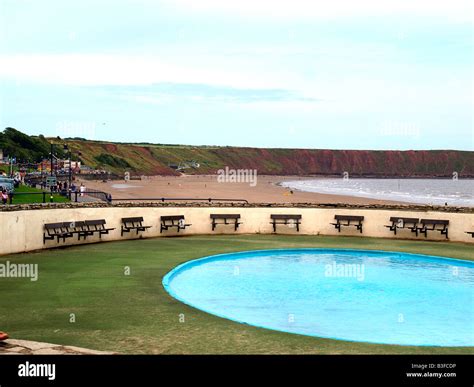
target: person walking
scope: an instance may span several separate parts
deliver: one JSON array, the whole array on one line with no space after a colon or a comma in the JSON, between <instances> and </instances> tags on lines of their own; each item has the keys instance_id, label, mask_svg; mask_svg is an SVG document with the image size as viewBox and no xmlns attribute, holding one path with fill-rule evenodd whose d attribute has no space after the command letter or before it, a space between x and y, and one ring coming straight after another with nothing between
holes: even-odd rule
<instances>
[{"instance_id":1,"label":"person walking","mask_svg":"<svg viewBox=\"0 0 474 387\"><path fill-rule=\"evenodd\" d=\"M6 205L8 201L8 195L5 189L3 189L1 193L1 199L3 204Z\"/></svg>"}]
</instances>

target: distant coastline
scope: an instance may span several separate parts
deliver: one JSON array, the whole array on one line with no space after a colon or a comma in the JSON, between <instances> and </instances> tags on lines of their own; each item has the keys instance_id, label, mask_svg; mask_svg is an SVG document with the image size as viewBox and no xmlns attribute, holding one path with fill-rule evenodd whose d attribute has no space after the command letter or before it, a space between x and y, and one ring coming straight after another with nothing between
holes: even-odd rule
<instances>
[{"instance_id":1,"label":"distant coastline","mask_svg":"<svg viewBox=\"0 0 474 387\"><path fill-rule=\"evenodd\" d=\"M311 192L322 194L334 194L383 200L392 200L401 202L434 205L454 205L474 207L474 179L420 178L386 178L382 179L366 178L331 179L318 177L314 178L278 182L280 186L294 191Z\"/></svg>"}]
</instances>

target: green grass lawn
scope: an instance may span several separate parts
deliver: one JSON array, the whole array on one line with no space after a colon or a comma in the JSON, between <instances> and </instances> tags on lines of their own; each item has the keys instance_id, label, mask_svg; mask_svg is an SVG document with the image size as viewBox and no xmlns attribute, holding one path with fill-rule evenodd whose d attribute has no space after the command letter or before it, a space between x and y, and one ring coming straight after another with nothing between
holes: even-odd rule
<instances>
[{"instance_id":1,"label":"green grass lawn","mask_svg":"<svg viewBox=\"0 0 474 387\"><path fill-rule=\"evenodd\" d=\"M43 341L125 353L182 353L291 354L422 354L474 353L474 348L420 347L369 344L310 337L273 331L241 324L213 316L182 304L167 294L161 283L164 275L180 263L203 256L220 253L256 249L303 247L336 247L392 250L436 255L473 260L473 245L455 243L394 240L352 237L257 235L236 236L198 236L175 238L159 238L95 244L0 257L0 262L39 263L39 278L36 283L26 279L0 278L1 305L0 310L0 330L6 331L14 338ZM126 266L130 267L131 275L123 275ZM70 322L70 313L75 314L76 322ZM186 320L182 324L179 320L181 313Z\"/></svg>"},{"instance_id":2,"label":"green grass lawn","mask_svg":"<svg viewBox=\"0 0 474 387\"><path fill-rule=\"evenodd\" d=\"M25 186L21 186L15 189L15 194L13 198L13 204L22 204L39 203L43 203L43 196L35 193L41 193L42 190ZM53 194L53 202L58 203L68 202L69 199L57 194ZM50 202L50 197L49 192L46 196L46 202Z\"/></svg>"}]
</instances>

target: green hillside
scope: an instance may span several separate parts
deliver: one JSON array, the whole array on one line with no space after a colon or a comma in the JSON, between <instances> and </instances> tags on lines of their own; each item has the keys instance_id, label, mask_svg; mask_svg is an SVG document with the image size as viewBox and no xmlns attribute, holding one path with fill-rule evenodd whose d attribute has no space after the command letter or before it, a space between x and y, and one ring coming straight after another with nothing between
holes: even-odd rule
<instances>
[{"instance_id":1,"label":"green hillside","mask_svg":"<svg viewBox=\"0 0 474 387\"><path fill-rule=\"evenodd\" d=\"M93 168L102 169L121 174L127 171L131 173L150 175L178 175L177 171L169 166L193 160L200 164L199 168L188 168L185 173L198 174L215 173L218 169L226 167L235 168L256 169L259 174L282 175L340 175L345 172L357 176L401 176L412 177L435 176L451 177L455 171L461 177L474 177L474 152L449 150L419 151L414 150L406 151L337 150L257 148L148 144L117 143L85 140L76 138L72 139L46 138L42 136L28 136L12 128L7 128L0 136L0 146L6 155L14 156L23 161L36 161L49 154L50 142L57 144L55 148L61 158L63 145L67 144L73 153L82 152L80 157L84 164Z\"/></svg>"}]
</instances>

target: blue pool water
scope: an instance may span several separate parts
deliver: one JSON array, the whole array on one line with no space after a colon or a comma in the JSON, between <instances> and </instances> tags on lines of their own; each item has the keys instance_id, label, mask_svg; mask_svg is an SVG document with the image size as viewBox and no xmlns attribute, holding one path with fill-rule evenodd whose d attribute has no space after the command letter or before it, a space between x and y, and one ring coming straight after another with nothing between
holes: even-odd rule
<instances>
[{"instance_id":1,"label":"blue pool water","mask_svg":"<svg viewBox=\"0 0 474 387\"><path fill-rule=\"evenodd\" d=\"M362 342L407 345L454 346L474 346L474 263L455 259L393 252L333 249L294 249L254 251L217 255L191 261L179 266L166 275L163 281L164 288L175 298L191 306L221 317L255 326L298 334Z\"/></svg>"}]
</instances>

